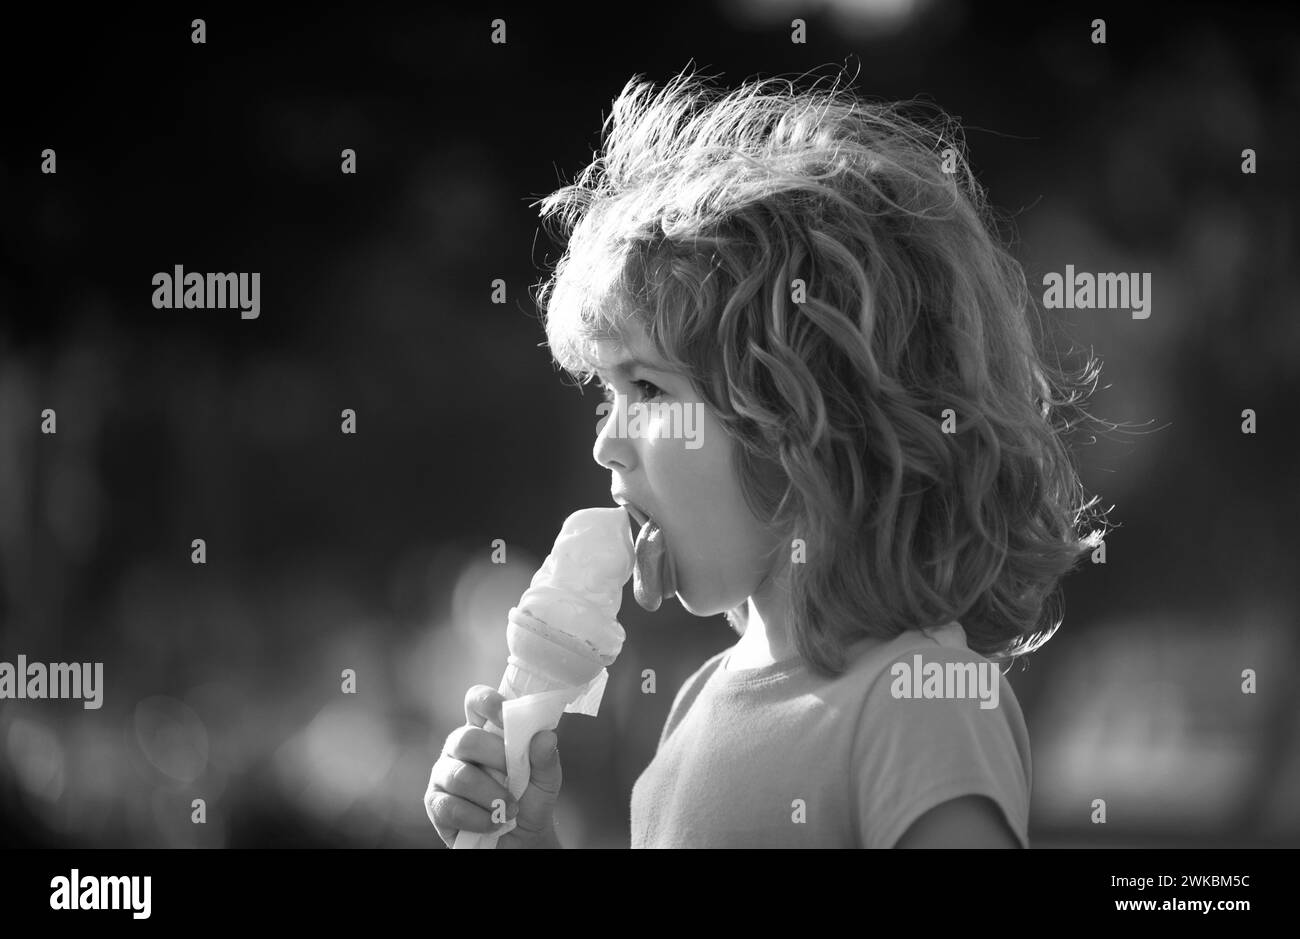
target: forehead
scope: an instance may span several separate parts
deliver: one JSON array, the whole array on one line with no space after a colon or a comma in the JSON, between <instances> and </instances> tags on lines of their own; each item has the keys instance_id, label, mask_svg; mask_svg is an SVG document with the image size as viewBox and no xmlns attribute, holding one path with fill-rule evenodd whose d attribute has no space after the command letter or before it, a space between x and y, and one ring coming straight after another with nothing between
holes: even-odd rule
<instances>
[{"instance_id":1,"label":"forehead","mask_svg":"<svg viewBox=\"0 0 1300 939\"><path fill-rule=\"evenodd\" d=\"M643 328L638 325L627 327L623 339L594 340L591 347L593 365L600 374L625 375L637 367L657 371L670 371L669 366L658 355L649 341Z\"/></svg>"}]
</instances>

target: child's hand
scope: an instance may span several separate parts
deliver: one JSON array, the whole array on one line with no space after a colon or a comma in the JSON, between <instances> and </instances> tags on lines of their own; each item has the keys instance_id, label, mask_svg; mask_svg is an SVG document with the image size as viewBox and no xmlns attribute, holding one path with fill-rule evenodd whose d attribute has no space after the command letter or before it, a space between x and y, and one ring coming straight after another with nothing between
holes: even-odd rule
<instances>
[{"instance_id":1,"label":"child's hand","mask_svg":"<svg viewBox=\"0 0 1300 939\"><path fill-rule=\"evenodd\" d=\"M465 701L467 723L451 732L433 769L424 800L427 814L443 841L452 847L460 830L483 833L499 828L492 820L493 809L504 804L506 817L516 819L516 827L499 840L497 848L560 847L554 831L554 808L563 779L554 731L539 731L531 740L529 756L531 768L530 783L516 806L505 785L506 762L503 737L483 727L488 720L501 729L503 695L488 685L475 685L468 690Z\"/></svg>"}]
</instances>

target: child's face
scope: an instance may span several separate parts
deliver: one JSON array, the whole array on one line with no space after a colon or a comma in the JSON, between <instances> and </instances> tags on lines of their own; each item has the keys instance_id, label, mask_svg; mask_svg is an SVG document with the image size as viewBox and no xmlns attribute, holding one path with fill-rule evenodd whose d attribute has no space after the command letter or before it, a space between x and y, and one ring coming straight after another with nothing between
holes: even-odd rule
<instances>
[{"instance_id":1,"label":"child's face","mask_svg":"<svg viewBox=\"0 0 1300 939\"><path fill-rule=\"evenodd\" d=\"M596 439L592 457L611 472L611 492L638 507L662 528L679 600L688 611L701 617L718 614L745 602L768 573L774 545L773 537L746 505L732 463L732 442L686 377L666 369L642 330L638 329L626 347L614 341L599 343L598 374L613 396L614 405ZM619 436L617 416L633 404L681 404L680 416L689 409L696 423L690 436L669 436L668 428L685 426L684 421L646 407L644 432ZM619 373L617 365L630 359L641 359L646 365L627 364L627 372Z\"/></svg>"}]
</instances>

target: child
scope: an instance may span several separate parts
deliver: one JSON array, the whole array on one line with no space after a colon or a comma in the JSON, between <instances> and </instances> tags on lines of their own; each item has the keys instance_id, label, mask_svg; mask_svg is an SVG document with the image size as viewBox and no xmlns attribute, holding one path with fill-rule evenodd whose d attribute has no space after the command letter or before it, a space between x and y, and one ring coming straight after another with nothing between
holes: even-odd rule
<instances>
[{"instance_id":1,"label":"child","mask_svg":"<svg viewBox=\"0 0 1300 939\"><path fill-rule=\"evenodd\" d=\"M956 128L932 128L842 91L761 79L726 93L683 73L659 91L634 77L614 103L602 157L542 203L543 218L558 216L572 232L566 253L539 294L552 354L574 376L599 377L615 410L598 432L592 456L611 473L612 494L637 520L657 527L666 550L662 571L642 554L637 601L653 610L664 587L698 617L725 613L740 641L702 664L677 693L653 758L632 789L633 847L753 847L1027 846L1031 768L1027 730L1016 698L997 665L1036 649L1058 628L1057 582L1103 534L1081 534L1089 511L1055 419L1097 371L1092 360L1075 376L1045 362L1022 269L999 244ZM458 829L489 830L491 800L509 795L479 767L504 768L499 739L480 728L487 718L500 723L500 695L478 685L467 695L467 724L450 737L425 794L429 815L448 844ZM500 846L558 846L551 815L561 776L551 733L534 738L532 783L517 807L519 824ZM681 433L687 411L699 416L691 445Z\"/></svg>"}]
</instances>

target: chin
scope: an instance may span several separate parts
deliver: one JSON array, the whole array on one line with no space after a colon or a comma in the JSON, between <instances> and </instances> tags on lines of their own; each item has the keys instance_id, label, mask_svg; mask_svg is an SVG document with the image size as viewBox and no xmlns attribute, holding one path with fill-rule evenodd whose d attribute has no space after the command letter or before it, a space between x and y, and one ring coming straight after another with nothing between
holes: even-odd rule
<instances>
[{"instance_id":1,"label":"chin","mask_svg":"<svg viewBox=\"0 0 1300 939\"><path fill-rule=\"evenodd\" d=\"M688 612L696 616L708 616L713 615L714 611L701 607L698 603L694 603L686 596L679 591L675 596L682 607Z\"/></svg>"},{"instance_id":2,"label":"chin","mask_svg":"<svg viewBox=\"0 0 1300 939\"><path fill-rule=\"evenodd\" d=\"M688 612L697 617L709 617L724 614L736 604L727 605L710 598L703 602L698 599L693 600L684 593L679 591L676 596L682 607Z\"/></svg>"}]
</instances>

